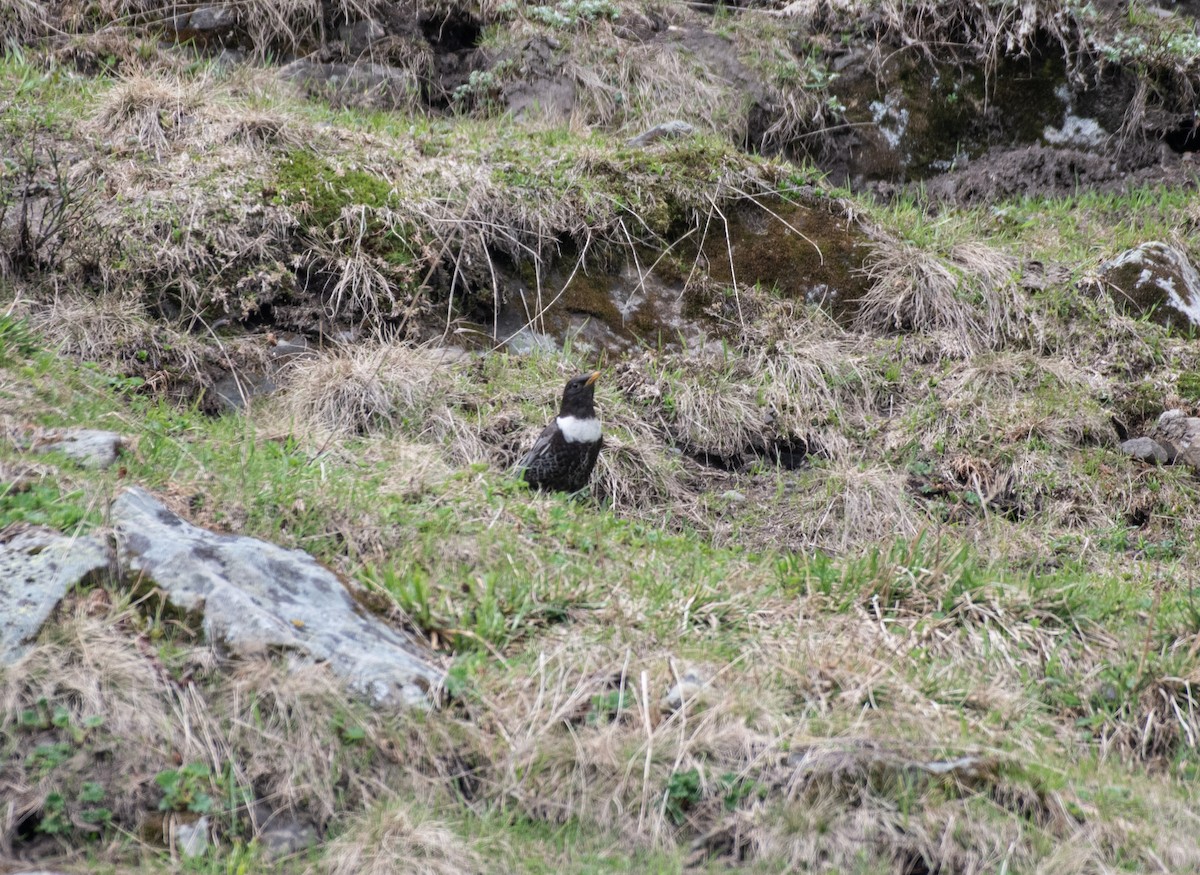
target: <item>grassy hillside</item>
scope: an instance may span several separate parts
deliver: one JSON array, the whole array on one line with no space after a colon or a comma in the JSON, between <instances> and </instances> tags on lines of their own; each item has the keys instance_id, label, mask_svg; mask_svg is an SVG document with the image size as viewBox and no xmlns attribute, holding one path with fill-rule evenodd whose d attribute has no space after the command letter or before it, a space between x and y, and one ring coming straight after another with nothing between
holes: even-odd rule
<instances>
[{"instance_id":1,"label":"grassy hillside","mask_svg":"<svg viewBox=\"0 0 1200 875\"><path fill-rule=\"evenodd\" d=\"M270 54L317 38L300 10L257 33L263 56L232 67L185 47L160 45L133 4L100 5L120 26L11 47L0 62L0 180L0 527L37 523L68 532L105 532L107 505L127 484L144 484L189 521L304 549L357 585L370 608L423 634L450 670L444 706L430 713L378 713L343 693L320 668L289 672L285 659L219 661L192 620L165 609L155 591L109 579L70 596L28 657L0 675L0 866L31 860L67 871L342 872L578 871L1175 872L1200 868L1195 811L1200 670L1196 474L1186 466L1146 467L1120 454L1113 419L1140 435L1164 409L1200 405L1200 359L1193 338L1123 312L1097 278L1101 261L1148 239L1171 241L1195 259L1200 206L1193 184L1159 183L965 206L835 189L812 164L742 149L738 106L710 94L694 135L638 148L626 140L673 104L645 78L602 89L568 118L502 115L485 99L527 69L514 61L434 107L426 97L387 112L345 105L280 84ZM599 278L630 266L679 299L662 330L607 349L585 336L523 354L497 343L494 330L523 289L551 331L551 300L571 288L571 306L596 321L612 317ZM595 366L607 443L590 493L576 498L531 494L507 469L552 413L566 377ZM775 84L815 128L831 123L820 52L796 54L794 24L753 6L714 21L744 57L806 59ZM476 9L493 51L556 32L562 45L665 11L560 3ZM118 430L131 442L118 467L97 473L25 449L48 430L77 425ZM823 276L842 246L861 255L847 309L833 313L788 286L789 272ZM281 820L309 828L319 844L274 858L261 833ZM180 828L208 813L216 842L202 859L180 859ZM267 375L279 389L231 409L216 398L229 374L241 389ZM31 39L36 2L0 14L0 32ZM1146 75L1191 74L1142 40ZM573 48L578 77L614 61L596 35L595 57ZM1130 13L1121 25L1141 34L1170 30L1157 17ZM781 222L767 246L748 245L763 214ZM871 14L900 27L907 4L873 4ZM776 246L790 253L775 281L766 280ZM947 38L948 21L925 21L924 38Z\"/></svg>"}]
</instances>

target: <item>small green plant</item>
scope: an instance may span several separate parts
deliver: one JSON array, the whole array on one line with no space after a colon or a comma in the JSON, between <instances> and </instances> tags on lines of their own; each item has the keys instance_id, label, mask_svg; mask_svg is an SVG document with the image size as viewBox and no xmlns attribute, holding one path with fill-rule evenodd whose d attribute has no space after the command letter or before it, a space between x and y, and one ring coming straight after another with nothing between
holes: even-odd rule
<instances>
[{"instance_id":1,"label":"small green plant","mask_svg":"<svg viewBox=\"0 0 1200 875\"><path fill-rule=\"evenodd\" d=\"M591 725L601 725L611 723L619 717L622 711L630 707L630 701L624 689L616 689L592 697L590 709L586 721Z\"/></svg>"},{"instance_id":2,"label":"small green plant","mask_svg":"<svg viewBox=\"0 0 1200 875\"><path fill-rule=\"evenodd\" d=\"M42 816L37 826L37 831L50 835L63 835L71 831L71 824L66 811L66 798L61 792L54 791L47 795L42 811Z\"/></svg>"},{"instance_id":3,"label":"small green plant","mask_svg":"<svg viewBox=\"0 0 1200 875\"><path fill-rule=\"evenodd\" d=\"M39 349L34 337L27 324L24 320L15 318L9 314L0 314L0 365L29 358Z\"/></svg>"},{"instance_id":4,"label":"small green plant","mask_svg":"<svg viewBox=\"0 0 1200 875\"><path fill-rule=\"evenodd\" d=\"M457 107L465 111L475 110L485 114L491 110L497 108L502 84L495 70L475 70L470 73L468 81L457 87L451 95L452 102Z\"/></svg>"},{"instance_id":5,"label":"small green plant","mask_svg":"<svg viewBox=\"0 0 1200 875\"><path fill-rule=\"evenodd\" d=\"M731 811L735 809L745 800L753 796L759 798L765 798L768 789L760 783L750 780L731 772L727 772L718 778L718 784L723 793L723 803L726 810Z\"/></svg>"},{"instance_id":6,"label":"small green plant","mask_svg":"<svg viewBox=\"0 0 1200 875\"><path fill-rule=\"evenodd\" d=\"M14 489L0 490L0 519L6 523L21 522L42 525L61 531L74 531L82 524L94 522L94 518L84 502L84 493L80 491L62 492L52 483L39 482L24 489Z\"/></svg>"},{"instance_id":7,"label":"small green plant","mask_svg":"<svg viewBox=\"0 0 1200 875\"><path fill-rule=\"evenodd\" d=\"M339 710L331 720L332 726L344 745L360 745L366 738L366 730L362 725L354 721L353 717Z\"/></svg>"},{"instance_id":8,"label":"small green plant","mask_svg":"<svg viewBox=\"0 0 1200 875\"><path fill-rule=\"evenodd\" d=\"M26 764L32 771L42 774L47 774L70 759L75 754L75 749L71 744L64 742L56 742L38 745L26 757Z\"/></svg>"},{"instance_id":9,"label":"small green plant","mask_svg":"<svg viewBox=\"0 0 1200 875\"><path fill-rule=\"evenodd\" d=\"M685 821L687 813L701 801L703 797L701 777L697 769L693 768L685 771L672 773L668 780L665 792L664 813L674 823L679 826Z\"/></svg>"},{"instance_id":10,"label":"small green plant","mask_svg":"<svg viewBox=\"0 0 1200 875\"><path fill-rule=\"evenodd\" d=\"M155 782L164 792L159 804L159 809L165 811L191 812L205 815L214 809L214 801L210 792L213 787L211 770L207 764L196 762L190 762L177 769L164 770L156 775Z\"/></svg>"},{"instance_id":11,"label":"small green plant","mask_svg":"<svg viewBox=\"0 0 1200 875\"><path fill-rule=\"evenodd\" d=\"M527 14L536 21L560 29L569 29L575 27L582 22L592 22L600 19L615 20L620 17L620 9L610 0L560 0L552 6L542 5L528 7Z\"/></svg>"}]
</instances>

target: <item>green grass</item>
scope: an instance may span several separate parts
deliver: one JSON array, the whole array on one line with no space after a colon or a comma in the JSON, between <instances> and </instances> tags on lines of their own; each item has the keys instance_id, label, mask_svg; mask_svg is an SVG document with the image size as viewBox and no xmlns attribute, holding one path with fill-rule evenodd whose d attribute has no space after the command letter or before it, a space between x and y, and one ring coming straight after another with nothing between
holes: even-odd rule
<instances>
[{"instance_id":1,"label":"green grass","mask_svg":"<svg viewBox=\"0 0 1200 875\"><path fill-rule=\"evenodd\" d=\"M1189 470L1133 468L1115 449L1106 418L1152 419L1175 391L1193 401L1200 364L1184 339L1115 319L1074 286L1101 260L1148 238L1178 239L1194 211L1194 194L1154 188L933 212L915 197L881 205L842 193L883 231L958 270L955 300L980 307L982 291L951 254L981 240L1015 257L1067 268L1050 286L1015 295L1027 333L980 352L948 354L921 332L851 333L779 302L768 289L745 289L746 325L725 325L720 351L647 349L607 370L599 395L623 500L535 495L503 470L502 458L550 416L564 373L595 365L593 352L467 358L423 396L346 433L318 434L288 407L214 416L158 395L136 352L80 367L13 315L0 315L0 471L0 522L103 531L108 502L133 483L164 494L194 523L302 549L367 590L362 601L422 633L449 665L445 707L431 714L378 715L356 701L313 692L278 665L216 663L194 620L164 609L146 588L99 587L74 595L39 644L27 676L0 673L16 712L0 725L0 760L30 776L42 833L90 855L93 868L245 872L266 865L240 814L246 791L302 789L294 810L323 812L326 846L280 869L332 866L340 840L378 849L379 819L423 852L463 850L507 871L677 872L732 863L774 872L823 859L842 871L882 872L926 855L947 871L1046 868L1064 848L1082 854L1079 868L1143 871L1163 854L1181 872L1198 861L1188 807L1198 768L1195 743L1200 593L1193 578L1196 484ZM333 126L337 137L257 152L245 176L214 162L195 178L199 200L227 190L236 206L217 202L203 247L218 262L245 198L302 213L325 245L347 206L381 214L413 206L513 229L537 216L557 239L580 228L668 239L741 185L799 186L812 180L805 168L745 155L713 134L631 150L613 129L344 110L238 93L232 106L284 112L305 133ZM134 756L147 810L219 814L224 843L208 859L175 864L157 837L133 839L138 823L93 768ZM671 451L707 440L700 449L742 453L764 407L776 405L797 431L828 444L806 470L782 471L760 460L738 473L706 471ZM91 114L111 82L48 73L14 54L0 60L0 76L21 98L2 123L17 131L48 103L54 125ZM20 449L30 432L82 424L121 430L133 445L115 469L97 473ZM364 250L326 252L409 271L448 241L416 221L376 222ZM144 668L164 682L139 704L162 708L162 735L125 736L114 723L143 710L122 700L120 684ZM827 86L827 71L767 50L753 60L788 86ZM704 680L698 698L677 711L662 701L688 671ZM988 760L976 775L930 771L928 765L965 756ZM1010 474L1018 511L984 498ZM746 39L750 18L717 13L731 38ZM181 243L184 212L170 204L168 238ZM558 4L577 28L589 28L583 4ZM184 708L201 732L171 736ZM1014 859L965 857L1000 847ZM122 220L134 224L141 201L130 199ZM830 336L833 352L802 358ZM205 344L180 332L161 342Z\"/></svg>"},{"instance_id":2,"label":"green grass","mask_svg":"<svg viewBox=\"0 0 1200 875\"><path fill-rule=\"evenodd\" d=\"M1028 860L1050 854L1060 838L1054 827L1022 820L1006 800L1062 795L1090 821L1107 822L1121 806L1148 829L1184 790L1136 756L1147 747L1172 775L1195 774L1195 758L1183 727L1153 708L1196 671L1196 657L1177 645L1200 632L1194 588L1171 582L1188 560L1157 554L1142 575L1096 574L1082 565L1031 575L978 557L950 528L841 557L720 544L652 519L627 519L593 501L534 495L502 472L469 465L413 494L381 493L393 464L377 435L342 440L320 452L302 436L268 429L253 417L212 417L139 394L142 387L37 351L37 337L24 334L21 357L3 366L6 380L24 380L23 418L42 427L105 421L137 443L119 472L71 472L70 488L42 485L4 497L0 522L39 521L69 530L100 523L105 502L131 482L183 496L196 521L300 547L392 600L455 659L448 685L454 705L479 720L466 747L503 791L465 808L452 795L436 797L432 814L469 847L493 851L519 871L683 871L686 842L657 851L621 843L613 821L566 792L581 769L595 775L595 793L636 812L642 763L642 709L603 684L588 690L570 730L586 747L576 752L563 722L524 697L531 681L563 692L633 661L627 687L639 692L643 671L653 698L673 682L668 660L705 663L719 672L716 699L691 715L694 736L665 731L650 759L649 809L686 838L693 817L712 824L735 811L759 811L757 823L787 833L806 810L778 797L768 759L752 765L706 734L719 725L791 728L769 744L836 744L867 734L914 757L948 757L981 747L1016 763L1033 759L1025 769L1006 766L981 789L954 778L917 780L901 767L858 787L830 777L832 798L847 792L911 822L954 815L1017 832ZM521 396L531 419L543 414L550 361L490 363L457 387L480 398ZM193 786L178 790L186 764L159 768L175 778L162 800L172 808L206 805L235 784L218 782L219 764L189 773ZM45 803L46 831L57 831L71 813L107 809L84 774ZM345 711L324 729L348 752L371 753L377 733L367 718ZM259 858L235 842L214 859L188 864L195 871L235 871ZM532 751L506 767L503 736L531 732ZM1150 840L1128 831L1114 840L1133 869ZM157 639L167 665L178 665L176 634L166 622ZM613 734L613 760L586 753L606 733ZM0 449L0 462L18 466L25 458L10 446ZM757 861L768 869L787 855L778 848ZM826 828L838 832L843 815L836 804ZM63 769L49 760L29 768ZM541 804L564 813L546 818Z\"/></svg>"}]
</instances>

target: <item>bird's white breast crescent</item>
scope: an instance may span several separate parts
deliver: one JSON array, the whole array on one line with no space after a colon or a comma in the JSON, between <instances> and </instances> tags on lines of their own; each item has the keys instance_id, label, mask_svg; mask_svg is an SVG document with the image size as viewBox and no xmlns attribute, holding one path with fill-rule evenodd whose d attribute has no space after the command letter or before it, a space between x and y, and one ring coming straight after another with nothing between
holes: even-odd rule
<instances>
[{"instance_id":1,"label":"bird's white breast crescent","mask_svg":"<svg viewBox=\"0 0 1200 875\"><path fill-rule=\"evenodd\" d=\"M595 442L601 438L601 426L598 418L579 419L573 416L558 416L557 424L566 442Z\"/></svg>"}]
</instances>

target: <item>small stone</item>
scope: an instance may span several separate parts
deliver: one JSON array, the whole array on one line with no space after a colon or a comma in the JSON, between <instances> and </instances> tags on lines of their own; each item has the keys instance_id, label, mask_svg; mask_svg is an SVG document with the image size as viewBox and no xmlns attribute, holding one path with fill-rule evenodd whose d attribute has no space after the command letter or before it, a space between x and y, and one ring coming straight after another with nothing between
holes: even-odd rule
<instances>
[{"instance_id":1,"label":"small stone","mask_svg":"<svg viewBox=\"0 0 1200 875\"><path fill-rule=\"evenodd\" d=\"M692 134L695 129L691 124L681 120L672 120L657 125L638 135L625 141L627 145L637 147L646 146L663 139L675 139Z\"/></svg>"},{"instance_id":2,"label":"small stone","mask_svg":"<svg viewBox=\"0 0 1200 875\"><path fill-rule=\"evenodd\" d=\"M1143 462L1159 464L1167 464L1171 455L1156 441L1148 437L1139 437L1124 441L1120 446L1121 451Z\"/></svg>"},{"instance_id":3,"label":"small stone","mask_svg":"<svg viewBox=\"0 0 1200 875\"><path fill-rule=\"evenodd\" d=\"M736 490L728 490L722 494L722 498L727 501L733 503L743 503L747 500L745 494Z\"/></svg>"},{"instance_id":4,"label":"small stone","mask_svg":"<svg viewBox=\"0 0 1200 875\"><path fill-rule=\"evenodd\" d=\"M195 858L203 856L207 853L209 840L209 816L203 815L193 824L178 823L175 828L175 839L176 847L181 855L186 858Z\"/></svg>"},{"instance_id":5,"label":"small stone","mask_svg":"<svg viewBox=\"0 0 1200 875\"><path fill-rule=\"evenodd\" d=\"M308 340L302 335L288 333L276 335L271 338L271 345L267 352L272 361L281 362L303 357L315 357L316 354Z\"/></svg>"},{"instance_id":6,"label":"small stone","mask_svg":"<svg viewBox=\"0 0 1200 875\"><path fill-rule=\"evenodd\" d=\"M61 452L84 467L98 469L108 468L115 462L124 445L123 436L113 432L87 429L78 429L63 433L60 439L37 447L37 452Z\"/></svg>"},{"instance_id":7,"label":"small stone","mask_svg":"<svg viewBox=\"0 0 1200 875\"><path fill-rule=\"evenodd\" d=\"M387 34L382 25L373 19L362 19L351 25L343 25L339 30L339 35L344 42L349 53L354 56L359 56L365 54L373 44L384 38Z\"/></svg>"},{"instance_id":8,"label":"small stone","mask_svg":"<svg viewBox=\"0 0 1200 875\"><path fill-rule=\"evenodd\" d=\"M258 839L266 857L271 860L299 853L316 844L320 838L312 825L293 819L278 819L266 825L259 835Z\"/></svg>"},{"instance_id":9,"label":"small stone","mask_svg":"<svg viewBox=\"0 0 1200 875\"><path fill-rule=\"evenodd\" d=\"M170 22L170 26L174 31L175 38L181 42L191 40L203 44L225 36L231 32L237 24L237 13L231 8L223 6L207 6L176 15Z\"/></svg>"},{"instance_id":10,"label":"small stone","mask_svg":"<svg viewBox=\"0 0 1200 875\"><path fill-rule=\"evenodd\" d=\"M223 409L235 411L242 410L252 398L271 394L278 388L272 376L262 373L230 372L217 381L213 388L213 392Z\"/></svg>"},{"instance_id":11,"label":"small stone","mask_svg":"<svg viewBox=\"0 0 1200 875\"><path fill-rule=\"evenodd\" d=\"M281 78L298 86L309 96L322 97L337 106L352 106L388 110L402 109L411 105L420 90L420 84L412 71L391 66L372 63L351 65L330 63L321 63L300 58L284 66L277 72Z\"/></svg>"},{"instance_id":12,"label":"small stone","mask_svg":"<svg viewBox=\"0 0 1200 875\"><path fill-rule=\"evenodd\" d=\"M704 693L709 684L708 673L698 667L688 667L682 674L676 684L669 689L660 703L662 710L671 712L679 710L686 703L702 701Z\"/></svg>"},{"instance_id":13,"label":"small stone","mask_svg":"<svg viewBox=\"0 0 1200 875\"><path fill-rule=\"evenodd\" d=\"M523 355L538 352L552 352L557 350L557 343L548 335L525 327L514 334L505 341L505 345L513 352Z\"/></svg>"},{"instance_id":14,"label":"small stone","mask_svg":"<svg viewBox=\"0 0 1200 875\"><path fill-rule=\"evenodd\" d=\"M1200 418L1187 416L1182 410L1174 409L1163 413L1152 430L1150 436L1165 449L1171 462L1178 464L1186 464L1200 471Z\"/></svg>"}]
</instances>

